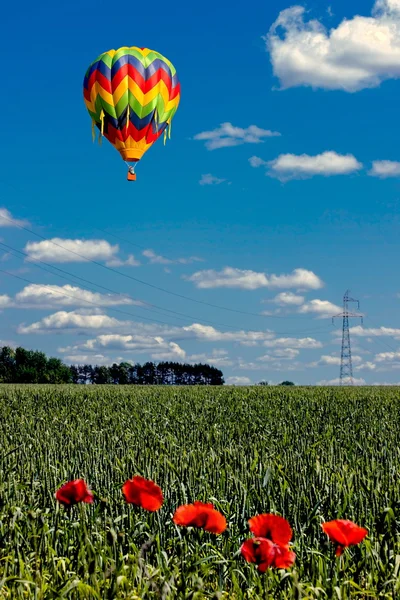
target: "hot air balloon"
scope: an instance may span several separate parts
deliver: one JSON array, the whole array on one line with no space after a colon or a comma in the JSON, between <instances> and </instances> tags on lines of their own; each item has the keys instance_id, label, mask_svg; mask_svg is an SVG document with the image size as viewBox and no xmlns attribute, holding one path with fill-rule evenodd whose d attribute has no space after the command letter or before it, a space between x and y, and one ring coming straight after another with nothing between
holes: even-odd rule
<instances>
[{"instance_id":1,"label":"hot air balloon","mask_svg":"<svg viewBox=\"0 0 400 600\"><path fill-rule=\"evenodd\" d=\"M92 132L95 139L95 126L100 130L99 142L103 136L117 149L129 168L127 179L131 181L136 180L135 165L158 138L164 133L164 142L171 132L171 121L178 107L180 99L180 87L175 68L169 60L157 52L146 48L132 47L122 47L117 50L110 50L102 54L89 66L84 79L84 101L92 120Z\"/></svg>"}]
</instances>

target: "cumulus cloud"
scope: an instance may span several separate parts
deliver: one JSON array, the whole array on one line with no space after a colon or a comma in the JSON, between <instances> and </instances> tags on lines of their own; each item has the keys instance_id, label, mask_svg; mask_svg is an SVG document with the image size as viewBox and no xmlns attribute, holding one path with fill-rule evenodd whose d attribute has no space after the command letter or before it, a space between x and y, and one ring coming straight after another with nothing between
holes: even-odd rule
<instances>
[{"instance_id":1,"label":"cumulus cloud","mask_svg":"<svg viewBox=\"0 0 400 600\"><path fill-rule=\"evenodd\" d=\"M152 359L158 361L170 361L183 360L186 358L186 354L185 350L180 347L177 343L173 342L169 342L166 349L163 351L157 351L152 353L151 356Z\"/></svg>"},{"instance_id":2,"label":"cumulus cloud","mask_svg":"<svg viewBox=\"0 0 400 600\"><path fill-rule=\"evenodd\" d=\"M322 287L323 283L320 278L311 271L300 268L294 270L291 274L285 275L274 275L268 276L264 273L250 270L243 270L231 267L225 267L222 271L217 271L210 269L196 272L185 279L192 282L197 288L204 289L219 288L223 287L228 288L237 288L249 290L255 290L263 287L274 288L293 288L318 289Z\"/></svg>"},{"instance_id":3,"label":"cumulus cloud","mask_svg":"<svg viewBox=\"0 0 400 600\"><path fill-rule=\"evenodd\" d=\"M174 264L190 264L194 262L203 262L203 259L199 258L200 257L193 256L185 258L171 259L158 254L154 250L150 249L145 249L141 254L148 259L151 264L161 264L165 265Z\"/></svg>"},{"instance_id":4,"label":"cumulus cloud","mask_svg":"<svg viewBox=\"0 0 400 600\"><path fill-rule=\"evenodd\" d=\"M280 306L291 307L295 306L299 306L303 304L305 300L304 296L298 295L291 292L280 292L272 301Z\"/></svg>"},{"instance_id":5,"label":"cumulus cloud","mask_svg":"<svg viewBox=\"0 0 400 600\"><path fill-rule=\"evenodd\" d=\"M254 168L258 168L262 166L268 166L269 163L261 158L256 156L253 156L249 158L249 161L250 165Z\"/></svg>"},{"instance_id":6,"label":"cumulus cloud","mask_svg":"<svg viewBox=\"0 0 400 600\"><path fill-rule=\"evenodd\" d=\"M313 19L307 21L305 8L297 5L282 11L270 29L265 39L270 55L274 73L279 79L283 89L300 86L355 92L365 88L378 87L383 80L400 78L400 0L378 0L373 7L371 17L356 15L352 18L343 20L338 26L328 31L320 21Z\"/></svg>"},{"instance_id":7,"label":"cumulus cloud","mask_svg":"<svg viewBox=\"0 0 400 600\"><path fill-rule=\"evenodd\" d=\"M222 349L215 349L209 354L204 353L198 354L193 354L187 357L188 362L196 364L197 363L203 363L210 364L219 368L222 367L232 366L234 363L229 357L227 351Z\"/></svg>"},{"instance_id":8,"label":"cumulus cloud","mask_svg":"<svg viewBox=\"0 0 400 600\"><path fill-rule=\"evenodd\" d=\"M0 295L0 310L4 308L7 308L11 306L12 304L12 300L10 296L6 295Z\"/></svg>"},{"instance_id":9,"label":"cumulus cloud","mask_svg":"<svg viewBox=\"0 0 400 600\"><path fill-rule=\"evenodd\" d=\"M341 313L342 309L338 306L328 301L318 299L314 299L304 304L299 308L299 312L305 314L315 314L319 318L330 318L337 314Z\"/></svg>"},{"instance_id":10,"label":"cumulus cloud","mask_svg":"<svg viewBox=\"0 0 400 600\"><path fill-rule=\"evenodd\" d=\"M316 175L323 176L347 175L359 170L364 166L351 154L342 155L332 151L327 151L313 156L305 154L300 155L290 154L281 154L276 159L267 162L257 157L252 157L249 161L252 167L257 167L262 166L266 167L266 175L276 178L282 181L287 181L293 179L305 179Z\"/></svg>"},{"instance_id":11,"label":"cumulus cloud","mask_svg":"<svg viewBox=\"0 0 400 600\"><path fill-rule=\"evenodd\" d=\"M400 386L400 382L395 383L395 382L390 383L388 382L375 382L369 385L374 386L380 387L381 386L394 387L398 387Z\"/></svg>"},{"instance_id":12,"label":"cumulus cloud","mask_svg":"<svg viewBox=\"0 0 400 600\"><path fill-rule=\"evenodd\" d=\"M136 267L141 265L140 261L137 260L134 256L135 255L130 254L126 260L124 260L118 257L115 257L111 259L106 261L106 265L110 267L131 266Z\"/></svg>"},{"instance_id":13,"label":"cumulus cloud","mask_svg":"<svg viewBox=\"0 0 400 600\"><path fill-rule=\"evenodd\" d=\"M341 384L340 378L336 378L329 380L324 380L320 381L315 385L322 386L337 386ZM353 385L357 386L361 386L366 385L366 381L364 379L360 378L353 378ZM344 385L351 385L351 383L350 379L344 379L343 381Z\"/></svg>"},{"instance_id":14,"label":"cumulus cloud","mask_svg":"<svg viewBox=\"0 0 400 600\"><path fill-rule=\"evenodd\" d=\"M376 364L370 361L368 361L366 362L361 364L354 367L354 371L375 371L377 367Z\"/></svg>"},{"instance_id":15,"label":"cumulus cloud","mask_svg":"<svg viewBox=\"0 0 400 600\"><path fill-rule=\"evenodd\" d=\"M264 138L275 137L280 136L280 133L263 129L255 125L251 125L246 128L235 127L230 122L225 122L215 129L214 130L202 132L194 136L194 140L205 141L205 145L208 150L213 150L224 147L230 147L250 143L260 143L264 141Z\"/></svg>"},{"instance_id":16,"label":"cumulus cloud","mask_svg":"<svg viewBox=\"0 0 400 600\"><path fill-rule=\"evenodd\" d=\"M251 380L247 377L237 376L227 377L226 384L229 385L246 386L251 385Z\"/></svg>"},{"instance_id":17,"label":"cumulus cloud","mask_svg":"<svg viewBox=\"0 0 400 600\"><path fill-rule=\"evenodd\" d=\"M85 262L88 260L110 260L114 259L119 250L119 245L112 245L105 240L95 240L72 239L52 238L54 239L37 242L28 242L25 247L25 251L28 255L30 260L41 260L54 263Z\"/></svg>"},{"instance_id":18,"label":"cumulus cloud","mask_svg":"<svg viewBox=\"0 0 400 600\"><path fill-rule=\"evenodd\" d=\"M377 328L366 328L362 326L358 325L350 328L350 334L359 337L369 337L386 336L393 337L400 340L400 329L396 328L381 327Z\"/></svg>"},{"instance_id":19,"label":"cumulus cloud","mask_svg":"<svg viewBox=\"0 0 400 600\"><path fill-rule=\"evenodd\" d=\"M274 334L269 331L247 331L243 330L237 331L221 332L213 327L200 324L194 324L182 328L187 332L197 339L210 342L217 341L223 341L243 343L246 344L255 342L256 343L269 339L274 338Z\"/></svg>"},{"instance_id":20,"label":"cumulus cloud","mask_svg":"<svg viewBox=\"0 0 400 600\"><path fill-rule=\"evenodd\" d=\"M24 220L20 220L13 217L9 210L3 207L4 208L0 208L0 227L12 227L25 226L29 225L29 222Z\"/></svg>"},{"instance_id":21,"label":"cumulus cloud","mask_svg":"<svg viewBox=\"0 0 400 600\"><path fill-rule=\"evenodd\" d=\"M341 362L341 358L338 356L326 355L322 355L318 361L311 364L310 366L340 366ZM354 365L362 363L362 358L356 355L352 355L352 361Z\"/></svg>"},{"instance_id":22,"label":"cumulus cloud","mask_svg":"<svg viewBox=\"0 0 400 600\"><path fill-rule=\"evenodd\" d=\"M103 329L110 328L122 327L127 324L104 314L100 314L96 311L74 311L70 312L62 311L57 312L29 325L21 324L16 331L21 334L25 334L50 333L58 331L81 330Z\"/></svg>"},{"instance_id":23,"label":"cumulus cloud","mask_svg":"<svg viewBox=\"0 0 400 600\"><path fill-rule=\"evenodd\" d=\"M243 270L226 266L222 271L216 271L212 269L199 271L186 278L189 281L193 282L197 288L203 289L224 287L229 288L238 288L250 290L254 290L259 288L268 286L268 279L264 273L260 273L250 270Z\"/></svg>"},{"instance_id":24,"label":"cumulus cloud","mask_svg":"<svg viewBox=\"0 0 400 600\"><path fill-rule=\"evenodd\" d=\"M170 342L159 336L143 335L134 335L114 334L101 334L96 337L78 345L59 348L59 352L66 353L96 353L106 351L116 351L124 353L137 354L146 353L150 354L151 358L156 361L173 360L184 360L186 356L186 352L175 342Z\"/></svg>"},{"instance_id":25,"label":"cumulus cloud","mask_svg":"<svg viewBox=\"0 0 400 600\"><path fill-rule=\"evenodd\" d=\"M372 169L369 171L369 175L377 177L382 178L400 177L400 162L387 160L379 160L377 161L373 161L372 165Z\"/></svg>"},{"instance_id":26,"label":"cumulus cloud","mask_svg":"<svg viewBox=\"0 0 400 600\"><path fill-rule=\"evenodd\" d=\"M67 332L82 333L88 331L99 330L99 336L71 349L89 351L109 349L116 350L136 350L149 344L148 349L154 348L160 350L160 344L166 340L175 342L192 339L204 342L213 342L224 341L249 346L258 345L264 341L276 339L274 333L270 331L248 331L244 330L232 331L220 331L213 327L195 323L183 327L155 324L149 324L138 321L125 321L110 317L102 313L100 308L94 309L79 309L71 311L59 311L29 325L22 323L18 329L18 333L42 333ZM278 341L277 346L281 346L283 342ZM171 347L167 347L170 353Z\"/></svg>"},{"instance_id":27,"label":"cumulus cloud","mask_svg":"<svg viewBox=\"0 0 400 600\"><path fill-rule=\"evenodd\" d=\"M398 350L397 352L393 351L394 352L385 352L377 354L375 358L376 362L380 363L385 362L387 362L400 361L400 353Z\"/></svg>"},{"instance_id":28,"label":"cumulus cloud","mask_svg":"<svg viewBox=\"0 0 400 600\"><path fill-rule=\"evenodd\" d=\"M263 342L263 346L271 348L275 348L279 347L283 348L302 349L316 349L322 347L322 343L310 337L304 338L293 338L289 337L285 338L276 338L267 340Z\"/></svg>"},{"instance_id":29,"label":"cumulus cloud","mask_svg":"<svg viewBox=\"0 0 400 600\"><path fill-rule=\"evenodd\" d=\"M206 185L218 185L225 182L226 180L227 179L222 179L212 175L213 174L202 174L200 181L199 179L199 184L203 186Z\"/></svg>"},{"instance_id":30,"label":"cumulus cloud","mask_svg":"<svg viewBox=\"0 0 400 600\"><path fill-rule=\"evenodd\" d=\"M310 289L316 290L322 288L324 285L323 281L313 272L302 268L296 268L291 274L285 275L271 275L269 279L269 288L287 288Z\"/></svg>"},{"instance_id":31,"label":"cumulus cloud","mask_svg":"<svg viewBox=\"0 0 400 600\"><path fill-rule=\"evenodd\" d=\"M282 360L292 360L296 358L299 354L299 350L292 348L284 348L273 351L272 355L270 354L264 355L256 359L261 362L273 362L278 358Z\"/></svg>"},{"instance_id":32,"label":"cumulus cloud","mask_svg":"<svg viewBox=\"0 0 400 600\"><path fill-rule=\"evenodd\" d=\"M85 354L73 354L71 355L67 355L63 357L63 361L70 364L74 365L85 364L91 364L95 366L108 366L114 363L112 359L101 354L91 354L93 355Z\"/></svg>"},{"instance_id":33,"label":"cumulus cloud","mask_svg":"<svg viewBox=\"0 0 400 600\"><path fill-rule=\"evenodd\" d=\"M238 368L242 370L253 371L265 371L267 368L269 373L271 371L284 372L291 372L304 370L305 364L298 361L286 361L282 362L275 358L276 359L266 360L263 362L257 359L259 362L249 362L239 361Z\"/></svg>"},{"instance_id":34,"label":"cumulus cloud","mask_svg":"<svg viewBox=\"0 0 400 600\"><path fill-rule=\"evenodd\" d=\"M95 304L101 306L136 305L144 306L142 302L134 300L128 296L115 294L103 294L87 290L74 286L68 284L63 286L43 284L29 284L15 295L14 299L8 298L8 305L17 308L54 308L60 306L71 306L86 307L90 304ZM0 295L0 308L2 304Z\"/></svg>"}]
</instances>

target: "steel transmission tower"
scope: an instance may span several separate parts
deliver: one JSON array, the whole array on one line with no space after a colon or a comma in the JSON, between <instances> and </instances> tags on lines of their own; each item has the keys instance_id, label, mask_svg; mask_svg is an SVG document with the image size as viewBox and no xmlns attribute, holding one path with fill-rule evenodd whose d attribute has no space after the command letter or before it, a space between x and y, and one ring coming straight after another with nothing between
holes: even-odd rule
<instances>
[{"instance_id":1,"label":"steel transmission tower","mask_svg":"<svg viewBox=\"0 0 400 600\"><path fill-rule=\"evenodd\" d=\"M333 323L335 318L342 318L342 342L341 353L340 376L340 385L354 385L353 376L352 361L350 337L349 324L349 318L360 318L363 324L363 315L355 313L349 312L348 307L349 303L357 303L358 311L360 307L358 300L354 299L349 296L349 290L347 290L344 295L343 300L343 312L333 317L332 320Z\"/></svg>"}]
</instances>

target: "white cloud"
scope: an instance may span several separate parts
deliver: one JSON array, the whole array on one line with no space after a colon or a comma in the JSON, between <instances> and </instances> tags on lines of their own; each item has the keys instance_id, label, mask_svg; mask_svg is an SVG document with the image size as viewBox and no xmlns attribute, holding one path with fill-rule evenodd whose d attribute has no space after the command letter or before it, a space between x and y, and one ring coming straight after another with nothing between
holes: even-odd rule
<instances>
[{"instance_id":1,"label":"white cloud","mask_svg":"<svg viewBox=\"0 0 400 600\"><path fill-rule=\"evenodd\" d=\"M387 362L400 361L400 353L399 351L395 352L391 352L386 352L377 354L375 358L376 362Z\"/></svg>"},{"instance_id":2,"label":"white cloud","mask_svg":"<svg viewBox=\"0 0 400 600\"><path fill-rule=\"evenodd\" d=\"M11 306L12 302L12 299L7 295L0 295L0 310L7 307Z\"/></svg>"},{"instance_id":3,"label":"white cloud","mask_svg":"<svg viewBox=\"0 0 400 600\"><path fill-rule=\"evenodd\" d=\"M373 362L369 361L360 364L355 367L354 366L354 371L364 371L362 370L372 371L376 370L376 366Z\"/></svg>"},{"instance_id":4,"label":"white cloud","mask_svg":"<svg viewBox=\"0 0 400 600\"><path fill-rule=\"evenodd\" d=\"M226 181L226 179L222 179L212 175L213 174L203 174L200 179L199 184L203 186L206 185L218 185Z\"/></svg>"},{"instance_id":5,"label":"white cloud","mask_svg":"<svg viewBox=\"0 0 400 600\"><path fill-rule=\"evenodd\" d=\"M210 269L196 272L190 276L185 276L185 279L194 283L197 288L203 289L218 288L222 287L229 288L237 288L249 290L253 290L264 287L273 288L295 288L318 289L322 287L323 283L320 278L311 271L300 268L294 270L291 274L285 275L274 275L268 276L264 273L247 270L243 270L231 267L225 267L222 271L217 271Z\"/></svg>"},{"instance_id":6,"label":"white cloud","mask_svg":"<svg viewBox=\"0 0 400 600\"><path fill-rule=\"evenodd\" d=\"M269 279L269 288L287 288L310 289L316 290L322 288L324 285L323 281L313 272L302 268L296 268L291 274L285 275L271 275Z\"/></svg>"},{"instance_id":7,"label":"white cloud","mask_svg":"<svg viewBox=\"0 0 400 600\"><path fill-rule=\"evenodd\" d=\"M141 301L136 301L125 295L111 294L102 294L82 289L76 286L68 285L63 286L42 284L29 284L15 295L14 299L9 298L9 304L16 308L54 308L60 306L75 306L88 307L88 304L96 304L100 306L139 305L143 305ZM0 308L1 306L1 297L0 295Z\"/></svg>"},{"instance_id":8,"label":"white cloud","mask_svg":"<svg viewBox=\"0 0 400 600\"><path fill-rule=\"evenodd\" d=\"M120 259L119 257L115 257L111 259L106 261L106 265L110 267L131 266L136 267L141 265L140 261L136 260L134 256L135 255L130 254L126 260Z\"/></svg>"},{"instance_id":9,"label":"white cloud","mask_svg":"<svg viewBox=\"0 0 400 600\"><path fill-rule=\"evenodd\" d=\"M400 382L394 383L396 382L390 382L392 383L386 382L375 382L369 385L374 386L383 386L396 387L400 386Z\"/></svg>"},{"instance_id":10,"label":"white cloud","mask_svg":"<svg viewBox=\"0 0 400 600\"><path fill-rule=\"evenodd\" d=\"M9 210L3 207L4 208L0 208L0 227L12 227L25 226L29 225L29 222L24 220L20 220L13 217Z\"/></svg>"},{"instance_id":11,"label":"white cloud","mask_svg":"<svg viewBox=\"0 0 400 600\"><path fill-rule=\"evenodd\" d=\"M249 158L249 162L250 164L253 168L257 168L261 166L268 166L269 163L261 158L256 156L253 156Z\"/></svg>"},{"instance_id":12,"label":"white cloud","mask_svg":"<svg viewBox=\"0 0 400 600\"><path fill-rule=\"evenodd\" d=\"M259 342L275 337L273 333L268 331L245 331L221 332L213 327L200 324L193 324L182 328L187 332L192 334L197 339L209 342L220 341L236 342L248 345L248 343Z\"/></svg>"},{"instance_id":13,"label":"white cloud","mask_svg":"<svg viewBox=\"0 0 400 600\"><path fill-rule=\"evenodd\" d=\"M29 260L42 260L54 263L81 262L85 262L88 260L110 260L114 259L119 250L118 244L113 246L105 240L95 240L70 239L52 238L54 239L37 242L28 242L25 247L25 251L29 256Z\"/></svg>"},{"instance_id":14,"label":"white cloud","mask_svg":"<svg viewBox=\"0 0 400 600\"><path fill-rule=\"evenodd\" d=\"M369 337L386 336L393 337L400 340L400 329L384 327L374 328L365 328L361 325L350 327L350 334L359 337Z\"/></svg>"},{"instance_id":15,"label":"white cloud","mask_svg":"<svg viewBox=\"0 0 400 600\"><path fill-rule=\"evenodd\" d=\"M229 288L238 288L250 290L254 290L259 288L268 286L268 279L264 273L260 273L250 270L243 270L226 266L222 271L216 271L211 269L199 271L186 278L189 281L193 282L197 288L203 289L224 287Z\"/></svg>"},{"instance_id":16,"label":"white cloud","mask_svg":"<svg viewBox=\"0 0 400 600\"><path fill-rule=\"evenodd\" d=\"M338 356L326 355L322 355L319 360L311 365L309 366L340 366L341 362L341 358ZM354 365L362 363L362 358L356 355L352 355L352 361Z\"/></svg>"},{"instance_id":17,"label":"white cloud","mask_svg":"<svg viewBox=\"0 0 400 600\"><path fill-rule=\"evenodd\" d=\"M177 343L168 341L159 336L114 334L100 334L96 338L90 339L83 343L71 347L59 348L59 352L66 353L77 352L92 353L96 353L108 350L134 354L149 353L152 359L157 361L174 360L184 360L186 356L186 352Z\"/></svg>"},{"instance_id":18,"label":"white cloud","mask_svg":"<svg viewBox=\"0 0 400 600\"><path fill-rule=\"evenodd\" d=\"M369 175L381 178L400 177L400 162L393 161L387 160L380 160L378 161L373 161L372 165L372 169L369 171Z\"/></svg>"},{"instance_id":19,"label":"white cloud","mask_svg":"<svg viewBox=\"0 0 400 600\"><path fill-rule=\"evenodd\" d=\"M70 312L62 311L57 312L29 325L21 324L16 331L21 334L44 333L50 333L56 331L66 331L79 329L84 330L113 328L125 326L123 322L103 314L100 314L96 311L74 311Z\"/></svg>"},{"instance_id":20,"label":"white cloud","mask_svg":"<svg viewBox=\"0 0 400 600\"><path fill-rule=\"evenodd\" d=\"M194 339L204 342L213 342L224 341L249 346L257 345L264 341L275 339L275 334L267 330L263 331L251 331L241 330L224 332L208 326L197 323L182 327L143 323L136 321L123 321L108 316L102 313L100 308L78 309L70 312L64 311L57 312L29 325L21 324L18 329L18 333L30 333L77 332L82 333L93 330L100 330L97 338L89 340L82 344L72 347L74 351L83 349L92 351L108 349L129 351L141 348L157 351L166 349L169 353L172 347L163 345L166 340L176 342L181 340ZM72 349L64 348L64 352ZM276 346L282 346L279 341Z\"/></svg>"},{"instance_id":21,"label":"white cloud","mask_svg":"<svg viewBox=\"0 0 400 600\"><path fill-rule=\"evenodd\" d=\"M274 351L272 355L268 354L257 358L257 361L264 362L271 362L276 361L277 358L285 360L292 360L296 358L299 354L299 350L292 348L283 348Z\"/></svg>"},{"instance_id":22,"label":"white cloud","mask_svg":"<svg viewBox=\"0 0 400 600\"><path fill-rule=\"evenodd\" d=\"M317 299L315 299L308 302L299 308L299 313L310 314L316 314L318 318L330 318L335 315L341 313L342 309L339 307L328 301Z\"/></svg>"},{"instance_id":23,"label":"white cloud","mask_svg":"<svg viewBox=\"0 0 400 600\"><path fill-rule=\"evenodd\" d=\"M305 20L306 9L301 6L293 6L281 12L265 38L272 62L274 74L279 78L282 88L301 86L355 92L365 88L377 87L382 81L399 78L400 74L400 7L399 0L378 0L375 4L370 17L356 15L352 18L343 20L338 26L328 31L319 20Z\"/></svg>"},{"instance_id":24,"label":"white cloud","mask_svg":"<svg viewBox=\"0 0 400 600\"><path fill-rule=\"evenodd\" d=\"M170 342L167 349L164 351L151 353L151 359L158 361L171 361L184 360L186 357L186 352L178 344L174 342Z\"/></svg>"},{"instance_id":25,"label":"white cloud","mask_svg":"<svg viewBox=\"0 0 400 600\"><path fill-rule=\"evenodd\" d=\"M303 304L305 299L304 296L297 295L291 292L280 292L272 301L280 306L299 306Z\"/></svg>"},{"instance_id":26,"label":"white cloud","mask_svg":"<svg viewBox=\"0 0 400 600\"><path fill-rule=\"evenodd\" d=\"M210 364L219 368L222 367L231 366L235 363L229 358L227 351L222 349L213 349L210 355L205 353L199 354L195 354L188 356L188 362L193 363L203 363Z\"/></svg>"},{"instance_id":27,"label":"white cloud","mask_svg":"<svg viewBox=\"0 0 400 600\"><path fill-rule=\"evenodd\" d=\"M295 358L299 355L299 351L298 349L290 348L285 348L281 349L278 349L272 352L275 357L288 360L292 360Z\"/></svg>"},{"instance_id":28,"label":"white cloud","mask_svg":"<svg viewBox=\"0 0 400 600\"><path fill-rule=\"evenodd\" d=\"M227 377L226 384L229 385L246 386L251 385L251 380L247 377L237 376Z\"/></svg>"},{"instance_id":29,"label":"white cloud","mask_svg":"<svg viewBox=\"0 0 400 600\"><path fill-rule=\"evenodd\" d=\"M316 364L321 365L336 366L340 366L341 362L341 358L336 356L324 355L323 355Z\"/></svg>"},{"instance_id":30,"label":"white cloud","mask_svg":"<svg viewBox=\"0 0 400 600\"><path fill-rule=\"evenodd\" d=\"M249 362L247 363L243 361L239 362L238 368L242 370L259 371L266 371L289 372L300 371L304 370L305 366L304 364L298 361L287 361L281 362L275 358L270 360L266 360L263 362Z\"/></svg>"},{"instance_id":31,"label":"white cloud","mask_svg":"<svg viewBox=\"0 0 400 600\"><path fill-rule=\"evenodd\" d=\"M156 253L151 249L147 249L142 252L142 255L149 259L150 264L190 264L194 262L201 262L204 260L198 257L193 256L186 258L170 259Z\"/></svg>"},{"instance_id":32,"label":"white cloud","mask_svg":"<svg viewBox=\"0 0 400 600\"><path fill-rule=\"evenodd\" d=\"M90 364L93 366L108 366L114 363L112 359L101 354L88 355L82 354L74 354L72 355L68 355L63 357L63 361L73 365L86 364Z\"/></svg>"},{"instance_id":33,"label":"white cloud","mask_svg":"<svg viewBox=\"0 0 400 600\"><path fill-rule=\"evenodd\" d=\"M304 338L293 338L290 337L286 338L278 338L267 340L263 342L263 346L271 348L275 348L279 347L281 348L304 349L316 349L322 347L322 343L310 337Z\"/></svg>"},{"instance_id":34,"label":"white cloud","mask_svg":"<svg viewBox=\"0 0 400 600\"><path fill-rule=\"evenodd\" d=\"M340 378L334 378L336 379L318 381L316 385L321 386L335 386L340 385ZM366 385L366 383L364 379L360 378L353 378L353 385L357 386L361 386ZM350 385L350 380L348 379L344 379L344 385Z\"/></svg>"},{"instance_id":35,"label":"white cloud","mask_svg":"<svg viewBox=\"0 0 400 600\"><path fill-rule=\"evenodd\" d=\"M305 179L316 175L325 176L344 175L356 172L361 169L363 165L351 154L341 155L333 151L327 151L318 155L312 156L305 154L300 155L288 154L281 154L275 159L267 163L268 169L266 174L284 181L295 179Z\"/></svg>"},{"instance_id":36,"label":"white cloud","mask_svg":"<svg viewBox=\"0 0 400 600\"><path fill-rule=\"evenodd\" d=\"M229 147L241 145L247 143L260 143L264 141L264 138L281 136L280 133L269 130L262 129L255 125L251 125L246 128L241 128L233 126L231 123L227 122L221 124L219 127L211 131L202 132L194 136L195 140L205 141L206 148L209 150L213 150L224 147Z\"/></svg>"}]
</instances>

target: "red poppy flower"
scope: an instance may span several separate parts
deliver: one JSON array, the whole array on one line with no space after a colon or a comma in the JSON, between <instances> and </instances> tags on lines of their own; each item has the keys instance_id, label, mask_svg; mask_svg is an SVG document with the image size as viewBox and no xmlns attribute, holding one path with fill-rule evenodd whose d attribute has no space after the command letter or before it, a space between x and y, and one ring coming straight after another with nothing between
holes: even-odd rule
<instances>
[{"instance_id":1,"label":"red poppy flower","mask_svg":"<svg viewBox=\"0 0 400 600\"><path fill-rule=\"evenodd\" d=\"M160 509L164 500L161 488L152 481L137 475L131 479L126 481L122 487L122 492L126 502L139 506L147 511L154 512Z\"/></svg>"},{"instance_id":2,"label":"red poppy flower","mask_svg":"<svg viewBox=\"0 0 400 600\"><path fill-rule=\"evenodd\" d=\"M183 505L177 508L173 517L173 522L177 525L187 527L194 527L201 528L210 533L219 534L223 533L227 527L227 523L225 517L219 511L214 508L213 504L206 504L196 500L193 504Z\"/></svg>"},{"instance_id":3,"label":"red poppy flower","mask_svg":"<svg viewBox=\"0 0 400 600\"><path fill-rule=\"evenodd\" d=\"M246 540L241 547L241 553L247 562L256 563L258 567L259 572L263 573L269 568L280 568L285 569L290 567L294 564L296 557L295 553L289 550L288 545L279 545L268 539L257 537Z\"/></svg>"},{"instance_id":4,"label":"red poppy flower","mask_svg":"<svg viewBox=\"0 0 400 600\"><path fill-rule=\"evenodd\" d=\"M292 537L292 530L288 521L280 516L272 514L262 514L251 518L249 521L249 527L251 531L256 537L268 539L276 544L283 545L287 545Z\"/></svg>"},{"instance_id":5,"label":"red poppy flower","mask_svg":"<svg viewBox=\"0 0 400 600\"><path fill-rule=\"evenodd\" d=\"M323 530L328 536L331 541L337 546L336 551L336 556L340 556L343 552L345 547L358 544L365 538L368 533L368 530L360 526L349 520L341 520L339 519L328 522L326 522L321 525Z\"/></svg>"},{"instance_id":6,"label":"red poppy flower","mask_svg":"<svg viewBox=\"0 0 400 600\"><path fill-rule=\"evenodd\" d=\"M57 490L55 496L58 501L65 506L69 506L74 505L81 502L88 503L93 503L94 498L92 493L83 479L77 479L66 483Z\"/></svg>"}]
</instances>

